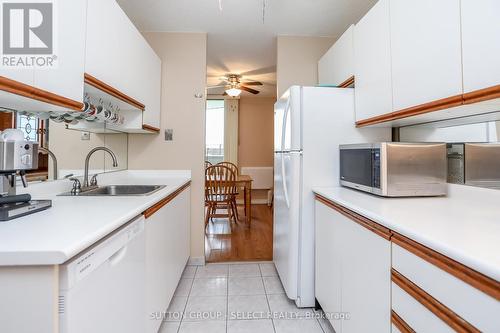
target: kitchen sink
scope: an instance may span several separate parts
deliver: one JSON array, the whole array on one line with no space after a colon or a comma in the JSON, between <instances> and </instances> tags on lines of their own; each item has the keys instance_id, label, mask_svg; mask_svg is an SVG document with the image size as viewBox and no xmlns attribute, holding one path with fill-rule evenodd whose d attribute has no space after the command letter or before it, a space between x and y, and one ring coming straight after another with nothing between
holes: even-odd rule
<instances>
[{"instance_id":1,"label":"kitchen sink","mask_svg":"<svg viewBox=\"0 0 500 333\"><path fill-rule=\"evenodd\" d=\"M165 187L165 185L108 185L99 187L89 190L80 192L77 196L144 196L149 195ZM61 195L72 195L68 192Z\"/></svg>"}]
</instances>

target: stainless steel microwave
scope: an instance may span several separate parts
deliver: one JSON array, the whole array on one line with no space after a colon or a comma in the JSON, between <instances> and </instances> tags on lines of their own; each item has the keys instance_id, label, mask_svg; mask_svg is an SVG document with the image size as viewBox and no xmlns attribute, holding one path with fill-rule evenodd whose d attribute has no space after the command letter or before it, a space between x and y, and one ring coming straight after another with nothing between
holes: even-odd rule
<instances>
[{"instance_id":1,"label":"stainless steel microwave","mask_svg":"<svg viewBox=\"0 0 500 333\"><path fill-rule=\"evenodd\" d=\"M500 189L500 142L494 142L492 143L447 143L448 155L448 182L490 188Z\"/></svg>"},{"instance_id":2,"label":"stainless steel microwave","mask_svg":"<svg viewBox=\"0 0 500 333\"><path fill-rule=\"evenodd\" d=\"M377 143L340 145L340 185L349 187L382 196L393 197L420 196L436 196L447 195L447 152L445 143L411 143L383 142Z\"/></svg>"}]
</instances>

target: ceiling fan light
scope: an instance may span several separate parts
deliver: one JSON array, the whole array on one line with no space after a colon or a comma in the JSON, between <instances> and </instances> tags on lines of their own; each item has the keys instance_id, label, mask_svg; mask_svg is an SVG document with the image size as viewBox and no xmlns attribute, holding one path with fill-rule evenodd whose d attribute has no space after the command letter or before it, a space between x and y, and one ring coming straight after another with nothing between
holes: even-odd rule
<instances>
[{"instance_id":1,"label":"ceiling fan light","mask_svg":"<svg viewBox=\"0 0 500 333\"><path fill-rule=\"evenodd\" d=\"M240 95L241 94L241 90L237 88L230 88L225 91L228 95L232 97L236 97Z\"/></svg>"}]
</instances>

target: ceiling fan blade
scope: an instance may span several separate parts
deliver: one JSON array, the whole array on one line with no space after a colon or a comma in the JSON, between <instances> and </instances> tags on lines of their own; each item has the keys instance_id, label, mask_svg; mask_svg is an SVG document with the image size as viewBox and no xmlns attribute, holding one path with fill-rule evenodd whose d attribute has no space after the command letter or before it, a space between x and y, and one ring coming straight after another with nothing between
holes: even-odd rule
<instances>
[{"instance_id":1,"label":"ceiling fan blade","mask_svg":"<svg viewBox=\"0 0 500 333\"><path fill-rule=\"evenodd\" d=\"M228 95L225 91L222 95L223 96L227 96Z\"/></svg>"},{"instance_id":2,"label":"ceiling fan blade","mask_svg":"<svg viewBox=\"0 0 500 333\"><path fill-rule=\"evenodd\" d=\"M258 81L246 81L241 83L247 86L253 86L257 85L260 86L264 84Z\"/></svg>"},{"instance_id":3,"label":"ceiling fan blade","mask_svg":"<svg viewBox=\"0 0 500 333\"><path fill-rule=\"evenodd\" d=\"M207 86L207 89L212 89L217 88L226 87L226 85L217 85L215 86Z\"/></svg>"},{"instance_id":4,"label":"ceiling fan blade","mask_svg":"<svg viewBox=\"0 0 500 333\"><path fill-rule=\"evenodd\" d=\"M239 89L240 88L242 90L249 92L253 94L259 94L259 91L256 90L245 86L244 85L240 85Z\"/></svg>"}]
</instances>

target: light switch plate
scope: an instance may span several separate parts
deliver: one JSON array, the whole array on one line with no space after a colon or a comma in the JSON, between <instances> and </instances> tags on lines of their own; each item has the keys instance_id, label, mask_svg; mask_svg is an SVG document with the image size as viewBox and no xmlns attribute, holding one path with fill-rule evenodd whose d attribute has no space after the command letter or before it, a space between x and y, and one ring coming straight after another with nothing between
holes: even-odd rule
<instances>
[{"instance_id":1,"label":"light switch plate","mask_svg":"<svg viewBox=\"0 0 500 333\"><path fill-rule=\"evenodd\" d=\"M81 132L81 140L90 140L90 132Z\"/></svg>"},{"instance_id":2,"label":"light switch plate","mask_svg":"<svg viewBox=\"0 0 500 333\"><path fill-rule=\"evenodd\" d=\"M173 141L173 129L166 129L165 132L165 141Z\"/></svg>"}]
</instances>

